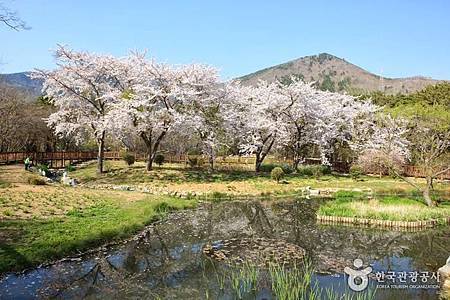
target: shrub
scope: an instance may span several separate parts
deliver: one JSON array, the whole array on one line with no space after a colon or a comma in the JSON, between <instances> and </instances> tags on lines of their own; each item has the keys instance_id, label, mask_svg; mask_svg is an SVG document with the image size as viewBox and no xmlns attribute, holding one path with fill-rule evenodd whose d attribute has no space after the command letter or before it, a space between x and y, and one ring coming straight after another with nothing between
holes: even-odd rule
<instances>
[{"instance_id":1,"label":"shrub","mask_svg":"<svg viewBox=\"0 0 450 300\"><path fill-rule=\"evenodd\" d=\"M159 165L160 167L164 162L165 159L164 155L161 154L157 154L154 159L155 163Z\"/></svg>"},{"instance_id":2,"label":"shrub","mask_svg":"<svg viewBox=\"0 0 450 300\"><path fill-rule=\"evenodd\" d=\"M288 164L276 164L270 163L272 164L262 164L260 168L260 171L265 172L271 172L274 168L278 167L282 169L283 170L285 174L289 174L293 173L293 167Z\"/></svg>"},{"instance_id":3,"label":"shrub","mask_svg":"<svg viewBox=\"0 0 450 300\"><path fill-rule=\"evenodd\" d=\"M72 172L76 170L75 166L74 166L70 164L66 166L65 169L67 172Z\"/></svg>"},{"instance_id":4,"label":"shrub","mask_svg":"<svg viewBox=\"0 0 450 300\"><path fill-rule=\"evenodd\" d=\"M129 153L124 153L122 157L123 159L127 164L129 166L133 165L135 162L135 156L133 154Z\"/></svg>"},{"instance_id":5,"label":"shrub","mask_svg":"<svg viewBox=\"0 0 450 300\"><path fill-rule=\"evenodd\" d=\"M352 165L350 168L349 173L350 171L350 175L354 180L358 180L363 173L363 171L361 167L357 165Z\"/></svg>"},{"instance_id":6,"label":"shrub","mask_svg":"<svg viewBox=\"0 0 450 300\"><path fill-rule=\"evenodd\" d=\"M277 181L278 182L282 179L285 173L281 167L276 167L271 171L271 175L272 179Z\"/></svg>"},{"instance_id":7,"label":"shrub","mask_svg":"<svg viewBox=\"0 0 450 300\"><path fill-rule=\"evenodd\" d=\"M48 176L50 173L49 168L47 164L39 164L37 167L39 171L39 173L45 176Z\"/></svg>"},{"instance_id":8,"label":"shrub","mask_svg":"<svg viewBox=\"0 0 450 300\"><path fill-rule=\"evenodd\" d=\"M288 164L284 164L280 165L280 166L282 170L283 170L285 174L290 174L294 172L294 170L292 166Z\"/></svg>"},{"instance_id":9,"label":"shrub","mask_svg":"<svg viewBox=\"0 0 450 300\"><path fill-rule=\"evenodd\" d=\"M28 177L28 180L27 180L29 184L34 185L46 185L46 180L44 178L36 176L32 176Z\"/></svg>"},{"instance_id":10,"label":"shrub","mask_svg":"<svg viewBox=\"0 0 450 300\"><path fill-rule=\"evenodd\" d=\"M324 175L327 175L331 174L331 169L329 166L323 165L303 165L298 168L298 174L304 176L313 176L317 178Z\"/></svg>"}]
</instances>

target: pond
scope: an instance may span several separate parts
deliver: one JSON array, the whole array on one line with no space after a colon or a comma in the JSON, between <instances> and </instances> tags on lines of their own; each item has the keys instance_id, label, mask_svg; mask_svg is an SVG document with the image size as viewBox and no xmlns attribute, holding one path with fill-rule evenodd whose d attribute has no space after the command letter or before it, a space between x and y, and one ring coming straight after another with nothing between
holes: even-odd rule
<instances>
[{"instance_id":1,"label":"pond","mask_svg":"<svg viewBox=\"0 0 450 300\"><path fill-rule=\"evenodd\" d=\"M248 243L259 241L255 253L263 253L262 243L270 246L275 257L288 246L312 269L311 286L321 287L323 299L326 292L336 295L352 293L347 284L348 277L343 272L345 267L354 268L354 260L360 258L366 268L370 265L372 271L369 275L369 286L366 292L375 290L375 299L438 299L438 289L433 274L445 262L450 253L450 228L446 227L416 232L400 232L376 229L324 225L316 224L315 213L322 199L305 199L299 198L271 201L231 201L216 203L204 203L194 210L171 212L163 220L149 226L143 233L127 242L105 248L93 253L29 271L23 274L10 274L0 281L0 299L62 298L115 299L237 299L239 294L243 299L276 299L271 283L270 271L263 265L255 266L257 276L251 289L246 289L242 281L235 281L232 276L240 267L223 260L212 259L202 251L207 246L219 249L228 243L237 256L247 251ZM403 284L401 274L413 274L417 271L419 276L416 283L410 275ZM291 272L294 268L288 262L285 267ZM415 288L403 288L413 283Z\"/></svg>"}]
</instances>

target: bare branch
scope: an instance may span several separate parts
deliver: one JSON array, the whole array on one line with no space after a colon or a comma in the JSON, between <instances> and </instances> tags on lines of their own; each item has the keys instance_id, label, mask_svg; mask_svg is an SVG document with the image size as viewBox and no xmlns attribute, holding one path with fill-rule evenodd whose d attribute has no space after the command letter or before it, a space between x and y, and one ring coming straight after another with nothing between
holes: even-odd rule
<instances>
[{"instance_id":1,"label":"bare branch","mask_svg":"<svg viewBox=\"0 0 450 300\"><path fill-rule=\"evenodd\" d=\"M10 28L16 31L25 30L31 29L31 27L27 26L25 22L18 16L17 12L13 11L12 11L6 7L1 3L0 4L0 21Z\"/></svg>"}]
</instances>

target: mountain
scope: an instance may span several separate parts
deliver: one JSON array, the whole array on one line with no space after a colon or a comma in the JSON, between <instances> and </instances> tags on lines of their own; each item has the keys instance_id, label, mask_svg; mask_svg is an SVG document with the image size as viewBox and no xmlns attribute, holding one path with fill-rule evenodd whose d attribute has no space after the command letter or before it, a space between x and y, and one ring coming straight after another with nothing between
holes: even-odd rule
<instances>
[{"instance_id":1,"label":"mountain","mask_svg":"<svg viewBox=\"0 0 450 300\"><path fill-rule=\"evenodd\" d=\"M14 87L31 96L32 97L37 97L41 94L42 84L42 80L29 78L30 72L20 72L22 73L0 74L0 84L5 84L9 86Z\"/></svg>"},{"instance_id":2,"label":"mountain","mask_svg":"<svg viewBox=\"0 0 450 300\"><path fill-rule=\"evenodd\" d=\"M379 76L369 72L343 59L327 53L323 53L316 55L303 57L286 63L263 69L259 71L238 78L243 84L254 85L260 80L271 82L278 80L287 84L291 81L291 77L303 79L306 83L314 81L318 87L324 90L337 91L337 92L344 91L355 94L377 91L382 91L388 94L409 93L422 89L426 86L440 82L441 81L419 76L404 78L388 78Z\"/></svg>"},{"instance_id":3,"label":"mountain","mask_svg":"<svg viewBox=\"0 0 450 300\"><path fill-rule=\"evenodd\" d=\"M271 82L278 80L285 83L289 83L292 77L301 79L307 82L314 81L320 89L340 92L344 91L354 94L358 94L376 91L382 91L388 94L407 93L411 93L422 89L427 86L441 82L441 81L419 76L404 78L388 78L373 74L343 59L327 53L320 53L322 54L303 57L286 63L266 68L238 78L243 84L254 85L260 80ZM18 88L33 97L41 95L42 81L29 78L30 72L21 72L23 73L4 74L0 74L0 84L6 84Z\"/></svg>"}]
</instances>

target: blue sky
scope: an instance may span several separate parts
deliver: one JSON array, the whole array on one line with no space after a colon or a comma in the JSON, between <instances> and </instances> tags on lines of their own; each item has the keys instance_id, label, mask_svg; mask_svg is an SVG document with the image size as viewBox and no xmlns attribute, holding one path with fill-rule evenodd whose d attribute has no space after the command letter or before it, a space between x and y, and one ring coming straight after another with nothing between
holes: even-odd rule
<instances>
[{"instance_id":1,"label":"blue sky","mask_svg":"<svg viewBox=\"0 0 450 300\"><path fill-rule=\"evenodd\" d=\"M147 49L149 54L160 60L176 64L195 62L207 63L219 67L223 79L228 79L300 57L325 52L341 57L372 72L390 77L421 75L450 80L450 1L442 0L374 1L243 1L161 1L31 0L0 0L7 6L18 11L32 29L28 31L16 32L0 25L0 73L9 73L41 68L53 68L54 62L50 51L57 43L66 44L75 49L122 55L133 49Z\"/></svg>"}]
</instances>

